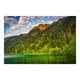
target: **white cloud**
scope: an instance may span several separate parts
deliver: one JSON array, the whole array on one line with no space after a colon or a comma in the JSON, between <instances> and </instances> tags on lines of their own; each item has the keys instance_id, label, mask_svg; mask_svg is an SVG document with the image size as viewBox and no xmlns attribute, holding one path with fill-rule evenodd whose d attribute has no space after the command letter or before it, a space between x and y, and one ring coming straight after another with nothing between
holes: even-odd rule
<instances>
[{"instance_id":1,"label":"white cloud","mask_svg":"<svg viewBox=\"0 0 80 80\"><path fill-rule=\"evenodd\" d=\"M21 16L18 23L24 23L24 18L25 17Z\"/></svg>"},{"instance_id":2,"label":"white cloud","mask_svg":"<svg viewBox=\"0 0 80 80\"><path fill-rule=\"evenodd\" d=\"M12 18L8 18L7 16L3 17L5 18L5 22L10 22L11 27L7 30L7 32L6 36L18 35L24 33L28 33L30 29L31 29L36 25L44 23L44 24L47 23L51 23L59 18L58 16L52 17L52 21L50 20L49 22L49 18L52 16L46 16L47 18L45 23L45 20L42 19L46 17L44 16L21 16L19 20L16 24L13 25L14 22L16 21L14 17L14 19ZM36 21L34 21L34 18L37 17Z\"/></svg>"},{"instance_id":3,"label":"white cloud","mask_svg":"<svg viewBox=\"0 0 80 80\"><path fill-rule=\"evenodd\" d=\"M24 17L20 17L20 19L18 23L14 25L11 26L7 31L7 35L16 35L17 34L18 35L24 33L28 33L29 31L32 27L31 25L33 24L30 22L29 21L30 17ZM25 19L27 18L27 22Z\"/></svg>"},{"instance_id":4,"label":"white cloud","mask_svg":"<svg viewBox=\"0 0 80 80\"><path fill-rule=\"evenodd\" d=\"M7 17L9 16L4 16L4 23L7 23L11 25L9 26L11 26L17 23L17 20L15 18Z\"/></svg>"}]
</instances>

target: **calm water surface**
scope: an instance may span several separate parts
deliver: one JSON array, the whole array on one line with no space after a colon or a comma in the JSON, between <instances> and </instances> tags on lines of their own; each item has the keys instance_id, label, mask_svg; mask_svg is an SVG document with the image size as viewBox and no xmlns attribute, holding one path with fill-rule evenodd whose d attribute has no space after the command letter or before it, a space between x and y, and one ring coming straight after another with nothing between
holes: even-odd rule
<instances>
[{"instance_id":1,"label":"calm water surface","mask_svg":"<svg viewBox=\"0 0 80 80\"><path fill-rule=\"evenodd\" d=\"M4 64L75 64L76 62L76 58L75 57L67 56L58 56L44 55L31 55L27 56L4 56Z\"/></svg>"}]
</instances>

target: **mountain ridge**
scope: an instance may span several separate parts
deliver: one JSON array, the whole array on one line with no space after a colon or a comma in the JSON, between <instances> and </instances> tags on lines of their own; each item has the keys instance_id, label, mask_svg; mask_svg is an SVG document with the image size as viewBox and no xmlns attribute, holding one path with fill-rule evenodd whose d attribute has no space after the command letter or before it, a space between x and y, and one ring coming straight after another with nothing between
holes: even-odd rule
<instances>
[{"instance_id":1,"label":"mountain ridge","mask_svg":"<svg viewBox=\"0 0 80 80\"><path fill-rule=\"evenodd\" d=\"M55 50L55 49L59 49L61 54L61 51L63 54L66 50L66 49L70 47L70 46L73 48L74 47L75 47L75 39L76 27L76 17L74 16L70 16L68 17L67 17L60 19L56 22L54 22L51 24L40 24L37 26L36 26L30 30L30 32L26 34L22 34L18 36L14 36L6 38L4 38L4 42L5 48L4 46L5 51L5 55L28 55L32 54L30 55L37 54L53 54ZM70 53L73 51L72 49L71 52L69 51L68 55ZM73 43L74 45L73 47L71 45L72 45ZM64 47L66 48L64 51ZM73 39L74 37L74 41ZM73 53L75 53L74 51Z\"/></svg>"}]
</instances>

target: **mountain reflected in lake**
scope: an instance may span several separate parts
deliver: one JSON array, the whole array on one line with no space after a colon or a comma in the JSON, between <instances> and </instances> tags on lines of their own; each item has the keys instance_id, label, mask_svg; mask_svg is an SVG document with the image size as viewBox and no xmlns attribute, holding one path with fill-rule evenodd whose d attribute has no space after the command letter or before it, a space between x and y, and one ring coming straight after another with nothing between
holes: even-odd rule
<instances>
[{"instance_id":1,"label":"mountain reflected in lake","mask_svg":"<svg viewBox=\"0 0 80 80\"><path fill-rule=\"evenodd\" d=\"M76 63L75 58L76 57L66 56L57 56L43 55L30 55L28 56L5 56L4 59L4 63L7 64L70 64L73 63L71 64Z\"/></svg>"}]
</instances>

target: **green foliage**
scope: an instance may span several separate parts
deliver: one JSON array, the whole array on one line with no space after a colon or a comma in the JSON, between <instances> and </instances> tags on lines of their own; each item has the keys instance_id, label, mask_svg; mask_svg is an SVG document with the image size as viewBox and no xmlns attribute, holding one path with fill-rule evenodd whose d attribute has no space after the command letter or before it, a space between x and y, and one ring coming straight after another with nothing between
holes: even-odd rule
<instances>
[{"instance_id":1,"label":"green foliage","mask_svg":"<svg viewBox=\"0 0 80 80\"><path fill-rule=\"evenodd\" d=\"M43 54L45 54L43 53L47 54L49 53L49 49L48 45L46 45L41 49Z\"/></svg>"},{"instance_id":2,"label":"green foliage","mask_svg":"<svg viewBox=\"0 0 80 80\"><path fill-rule=\"evenodd\" d=\"M50 54L53 55L61 55L62 51L61 48L57 47L53 48L50 49Z\"/></svg>"},{"instance_id":3,"label":"green foliage","mask_svg":"<svg viewBox=\"0 0 80 80\"><path fill-rule=\"evenodd\" d=\"M65 53L67 55L72 56L76 56L76 41L75 36L76 38L75 33L73 36L72 34L72 38L67 46L67 44L66 44L63 49L63 53Z\"/></svg>"}]
</instances>

